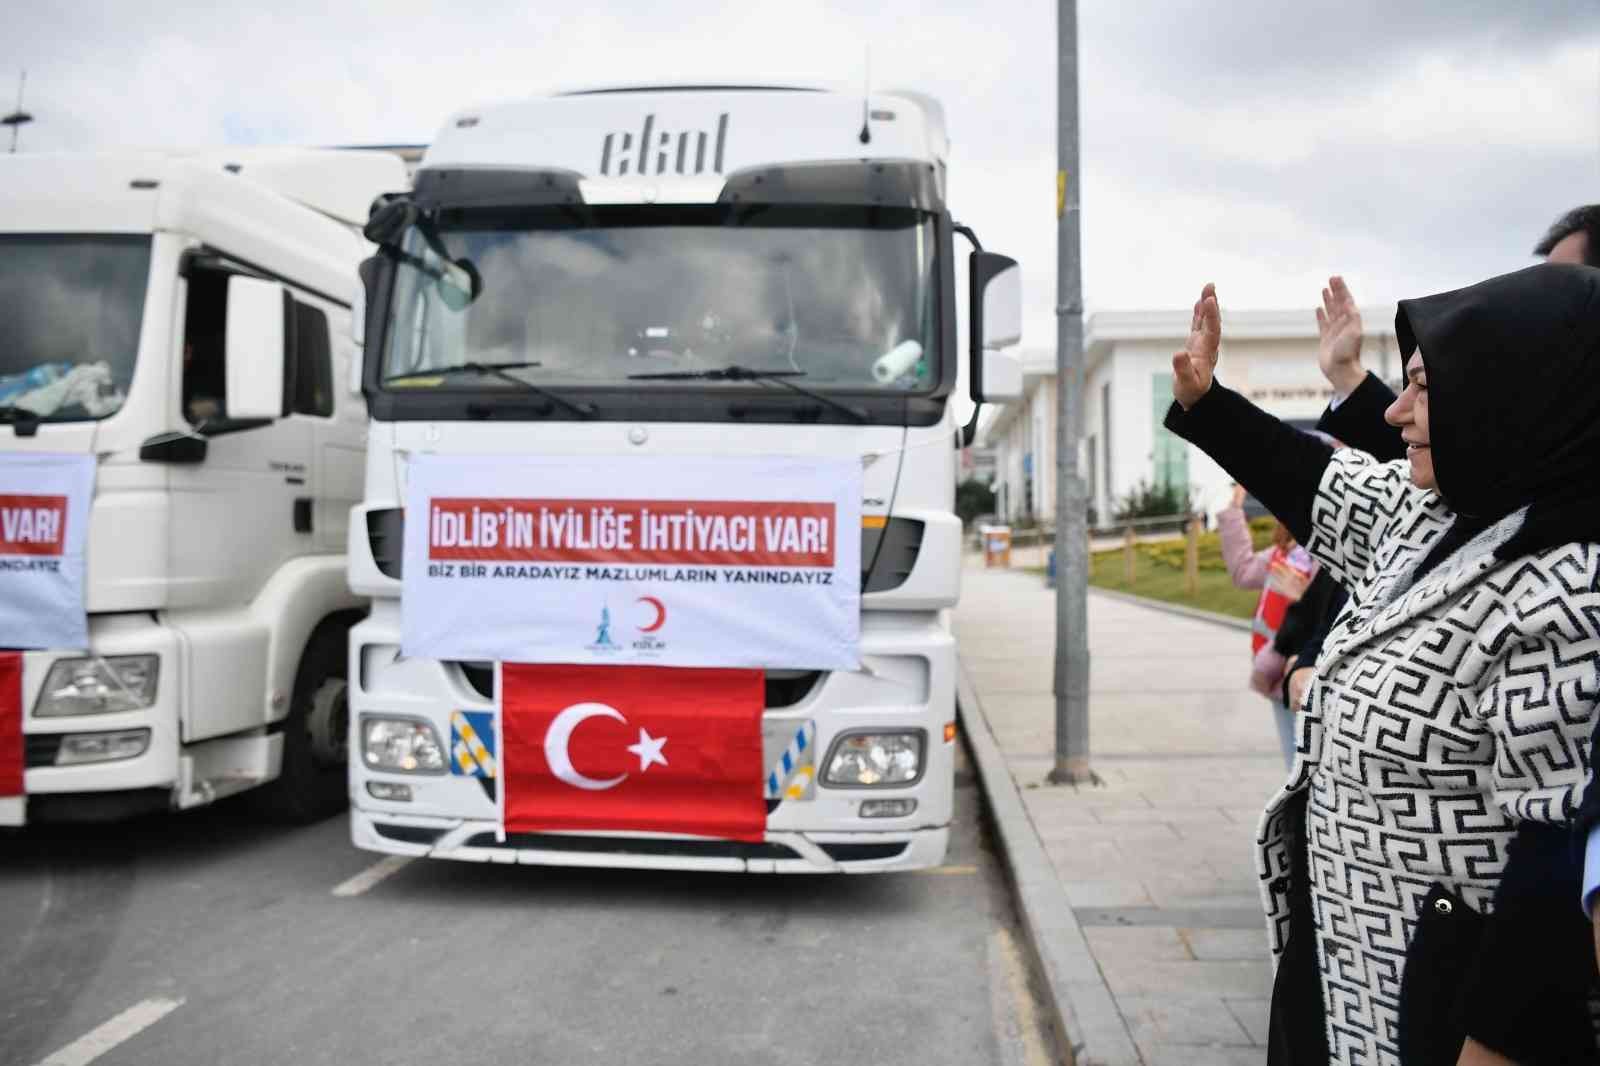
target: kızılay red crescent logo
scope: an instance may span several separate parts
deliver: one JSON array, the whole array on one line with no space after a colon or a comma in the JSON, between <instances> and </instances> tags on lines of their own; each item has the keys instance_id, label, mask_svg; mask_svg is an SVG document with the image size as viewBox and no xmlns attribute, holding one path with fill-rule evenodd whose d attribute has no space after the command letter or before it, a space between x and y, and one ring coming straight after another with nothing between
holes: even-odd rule
<instances>
[{"instance_id":1,"label":"k\u0131z\u0131lay red crescent logo","mask_svg":"<svg viewBox=\"0 0 1600 1066\"><path fill-rule=\"evenodd\" d=\"M0 494L0 555L59 556L63 554L66 533L67 497L60 495L26 495Z\"/></svg>"},{"instance_id":2,"label":"k\u0131z\u0131lay red crescent logo","mask_svg":"<svg viewBox=\"0 0 1600 1066\"><path fill-rule=\"evenodd\" d=\"M663 627L667 618L667 609L664 603L658 598L654 596L644 596L638 598L637 602L653 609L654 616L648 623L637 627L641 633L655 633Z\"/></svg>"}]
</instances>

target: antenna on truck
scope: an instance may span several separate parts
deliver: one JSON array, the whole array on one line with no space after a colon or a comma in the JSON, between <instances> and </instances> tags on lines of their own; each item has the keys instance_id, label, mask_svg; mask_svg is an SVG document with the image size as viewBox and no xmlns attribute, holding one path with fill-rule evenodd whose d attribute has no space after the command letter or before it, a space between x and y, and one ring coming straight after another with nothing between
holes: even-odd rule
<instances>
[{"instance_id":1,"label":"antenna on truck","mask_svg":"<svg viewBox=\"0 0 1600 1066\"><path fill-rule=\"evenodd\" d=\"M871 143L871 133L869 124L870 112L870 43L865 48L865 66L863 90L863 124L859 134L859 140L864 145Z\"/></svg>"}]
</instances>

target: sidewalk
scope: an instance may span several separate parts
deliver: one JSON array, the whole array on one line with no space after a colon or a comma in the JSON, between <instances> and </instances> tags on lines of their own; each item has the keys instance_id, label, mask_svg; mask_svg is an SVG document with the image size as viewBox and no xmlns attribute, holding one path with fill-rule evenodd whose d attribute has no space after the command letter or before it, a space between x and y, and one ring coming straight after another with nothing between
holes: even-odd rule
<instances>
[{"instance_id":1,"label":"sidewalk","mask_svg":"<svg viewBox=\"0 0 1600 1066\"><path fill-rule=\"evenodd\" d=\"M1271 971L1254 871L1253 838L1260 809L1285 776L1268 703L1248 690L1248 633L1093 594L1089 601L1091 766L1104 785L1058 788L1046 782L1054 751L1054 596L1038 575L982 568L981 558L969 557L954 621L964 669L963 723L980 754L979 762L1044 969L1067 976L1050 982L1080 1066L1263 1064ZM1019 791L1008 796L995 792L1005 786L1003 766ZM1031 853L1042 870L1025 870Z\"/></svg>"}]
</instances>

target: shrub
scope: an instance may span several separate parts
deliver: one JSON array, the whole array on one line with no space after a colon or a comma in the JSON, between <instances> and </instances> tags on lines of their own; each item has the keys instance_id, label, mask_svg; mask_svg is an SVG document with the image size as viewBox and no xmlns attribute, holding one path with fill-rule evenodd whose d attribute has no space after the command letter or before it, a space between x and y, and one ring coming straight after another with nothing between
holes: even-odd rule
<instances>
[{"instance_id":1,"label":"shrub","mask_svg":"<svg viewBox=\"0 0 1600 1066\"><path fill-rule=\"evenodd\" d=\"M964 527L970 525L977 516L993 513L996 501L995 493L990 486L974 479L968 479L957 483L955 497L955 509Z\"/></svg>"},{"instance_id":2,"label":"shrub","mask_svg":"<svg viewBox=\"0 0 1600 1066\"><path fill-rule=\"evenodd\" d=\"M1154 486L1141 481L1117 506L1114 517L1118 520L1163 517L1189 514L1188 500L1175 486L1168 484Z\"/></svg>"}]
</instances>

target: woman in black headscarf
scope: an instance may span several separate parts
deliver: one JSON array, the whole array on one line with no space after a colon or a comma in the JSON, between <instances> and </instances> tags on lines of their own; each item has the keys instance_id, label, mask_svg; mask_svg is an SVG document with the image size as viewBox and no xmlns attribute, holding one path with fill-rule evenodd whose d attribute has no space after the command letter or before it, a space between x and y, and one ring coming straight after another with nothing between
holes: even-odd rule
<instances>
[{"instance_id":1,"label":"woman in black headscarf","mask_svg":"<svg viewBox=\"0 0 1600 1066\"><path fill-rule=\"evenodd\" d=\"M1300 755L1284 790L1268 805L1258 837L1259 866L1276 960L1270 1062L1302 1064L1564 1063L1600 1061L1587 1003L1597 983L1566 834L1589 774L1588 742L1600 709L1600 423L1600 269L1545 264L1453 292L1401 303L1396 320L1408 385L1385 415L1407 442L1407 459L1384 464L1351 449L1340 452L1275 420L1214 380L1222 325L1212 286L1197 301L1188 347L1173 358L1175 397L1166 425L1210 454L1285 523L1352 598L1317 662L1317 679L1300 716Z\"/></svg>"}]
</instances>

